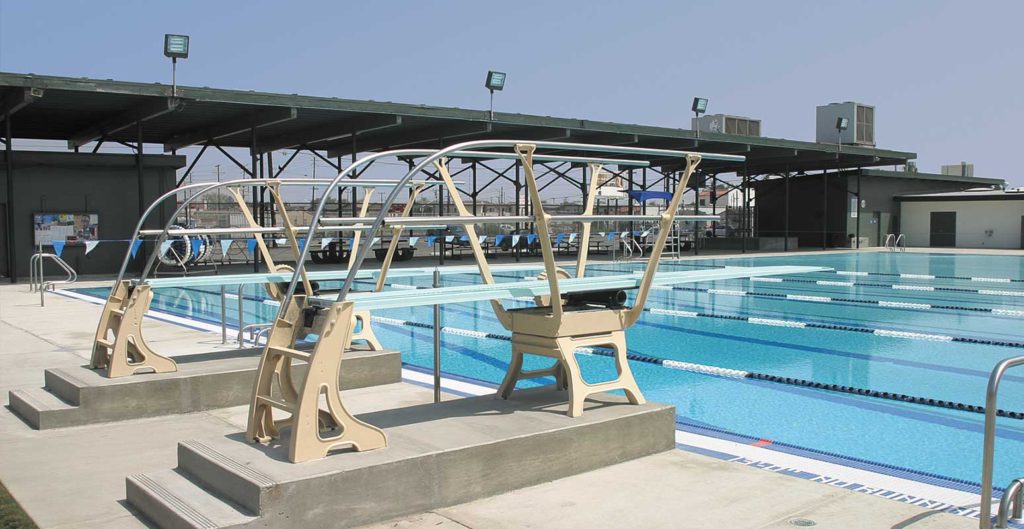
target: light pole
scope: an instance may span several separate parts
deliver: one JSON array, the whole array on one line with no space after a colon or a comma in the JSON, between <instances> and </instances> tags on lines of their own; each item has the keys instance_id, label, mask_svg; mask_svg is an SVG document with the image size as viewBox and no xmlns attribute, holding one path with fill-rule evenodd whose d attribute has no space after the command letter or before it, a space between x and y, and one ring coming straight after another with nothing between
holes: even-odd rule
<instances>
[{"instance_id":1,"label":"light pole","mask_svg":"<svg viewBox=\"0 0 1024 529\"><path fill-rule=\"evenodd\" d=\"M491 122L494 120L493 103L494 92L503 90L507 75L503 72L492 71L488 71L484 86L490 91L490 110L489 114Z\"/></svg>"},{"instance_id":2,"label":"light pole","mask_svg":"<svg viewBox=\"0 0 1024 529\"><path fill-rule=\"evenodd\" d=\"M179 58L185 59L188 58L189 48L189 36L185 35L165 34L164 47L164 56L172 58L172 97L176 97L176 63Z\"/></svg>"},{"instance_id":3,"label":"light pole","mask_svg":"<svg viewBox=\"0 0 1024 529\"><path fill-rule=\"evenodd\" d=\"M823 249L828 249L828 187L827 170L824 173L824 191L823 195L824 199L823 218ZM842 132L848 128L849 118L843 117L838 117L836 123L835 127L837 131L837 151L836 155L837 167L837 177L840 172L840 159L842 140Z\"/></svg>"}]
</instances>

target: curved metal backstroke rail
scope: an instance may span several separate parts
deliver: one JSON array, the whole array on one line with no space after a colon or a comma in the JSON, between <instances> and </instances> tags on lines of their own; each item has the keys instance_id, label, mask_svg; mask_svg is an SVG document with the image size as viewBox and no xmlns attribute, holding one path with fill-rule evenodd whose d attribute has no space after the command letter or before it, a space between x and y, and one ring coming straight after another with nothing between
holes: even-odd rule
<instances>
[{"instance_id":1,"label":"curved metal backstroke rail","mask_svg":"<svg viewBox=\"0 0 1024 529\"><path fill-rule=\"evenodd\" d=\"M1017 366L1024 365L1024 355L1005 359L997 364L990 375L986 393L986 405L984 431L980 510L979 515L979 529L992 529L991 515L994 466L994 454L999 385L1005 373L1009 369ZM1009 488L1004 494L1002 502L1011 502L1010 494L1011 490ZM1001 529L1006 527L1005 520L1000 516L999 522L1003 525L997 526ZM1000 515L1004 514L1004 510L1001 505Z\"/></svg>"},{"instance_id":2,"label":"curved metal backstroke rail","mask_svg":"<svg viewBox=\"0 0 1024 529\"><path fill-rule=\"evenodd\" d=\"M533 146L540 149L574 150L588 152L612 153L643 156L684 158L688 155L697 155L704 159L740 162L745 160L744 156L645 148L546 141L512 140L479 140L457 144L437 151L427 156L398 181L403 185L435 162L443 158L457 157L460 151L470 152L477 149L512 147L520 144ZM355 260L339 294L338 301L343 301L355 279L355 271L361 266L370 249L369 245L363 244L359 249ZM398 196L398 187L389 193L382 204L380 213L374 221L370 231L375 233L382 226L387 212ZM320 219L318 215L311 222L311 228L315 227ZM289 289L290 294L294 292L294 279L293 284ZM287 307L283 301L281 315ZM319 206L318 213L323 209Z\"/></svg>"},{"instance_id":3,"label":"curved metal backstroke rail","mask_svg":"<svg viewBox=\"0 0 1024 529\"><path fill-rule=\"evenodd\" d=\"M319 187L328 185L325 180L307 179L242 179L216 183L192 184L167 192L152 203L139 219L117 279L104 306L95 335L90 366L95 369L106 369L108 377L114 378L146 371L158 373L176 371L175 361L157 353L146 344L142 331L143 317L148 310L153 294L146 282L148 276L158 256L158 252L152 252L138 279L133 282L123 281L134 248L143 236L156 235L155 244L159 245L171 235L218 233L259 233L288 230L289 241L297 255L294 227L289 223L279 228L263 228L256 225L237 189L264 187L269 189L279 207L284 207L279 195L278 186L306 186ZM183 210L203 195L221 189L226 189L233 194L251 224L250 228L204 229L170 229ZM143 230L144 223L167 199L187 190L197 190L194 194L185 198L168 218L161 230ZM372 188L397 185L393 180L364 180L341 183L335 181L324 194L338 186ZM367 341L375 350L380 348L367 324L355 337ZM266 248L260 244L272 272L277 272L279 267L274 267ZM272 293L279 293L275 286L269 285ZM349 227L346 232L358 228Z\"/></svg>"},{"instance_id":4,"label":"curved metal backstroke rail","mask_svg":"<svg viewBox=\"0 0 1024 529\"><path fill-rule=\"evenodd\" d=\"M398 181L395 189L385 199L380 213L373 224L360 227L370 232L371 236L382 227L381 217L384 217L398 196L398 190L437 159L435 150L419 149L399 149L372 154L359 159L343 170L330 182L328 190L332 189L339 183L359 169L383 158L393 157L406 159L428 157ZM465 158L508 159L513 160L519 157L514 153L484 152L471 150L477 142L460 143L465 149L448 148L444 150L450 157ZM296 265L296 275L290 283L279 310L279 316L285 314L298 285L298 272L303 271L309 255L309 245L306 245ZM326 220L323 216L329 194L325 191L310 221L309 238L315 237L317 227L324 230L323 225ZM637 167L646 167L650 163L640 160L599 158L600 163L604 163ZM350 272L360 267L368 252L370 245L363 245L361 252L353 252L356 260L350 262ZM543 161L554 161L559 160L584 162L593 159L581 157L543 156ZM666 151L655 149L639 149L647 152L641 154L660 155L675 151ZM498 147L515 145L506 141L499 142L488 142L488 146ZM350 289L354 279L347 278L342 292ZM334 220L351 220L351 218L339 218ZM568 147L576 144L560 144ZM555 142L540 142L553 145ZM634 152L624 154L639 154Z\"/></svg>"}]
</instances>

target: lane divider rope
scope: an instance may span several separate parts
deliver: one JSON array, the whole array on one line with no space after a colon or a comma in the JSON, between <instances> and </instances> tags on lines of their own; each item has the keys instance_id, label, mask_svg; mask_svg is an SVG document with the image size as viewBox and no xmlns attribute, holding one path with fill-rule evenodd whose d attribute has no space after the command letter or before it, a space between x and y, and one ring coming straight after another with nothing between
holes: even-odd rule
<instances>
[{"instance_id":1,"label":"lane divider rope","mask_svg":"<svg viewBox=\"0 0 1024 529\"><path fill-rule=\"evenodd\" d=\"M896 277L908 279L935 280L959 280L979 282L1010 283L1024 283L1024 278L1008 278L973 276L955 276L924 274L894 273L858 271L840 270L830 270L823 273L832 273L837 275L852 276L863 276ZM669 262L661 264L667 264L673 266L686 266L700 268L725 268L727 265L708 265L693 263L678 263Z\"/></svg>"},{"instance_id":2,"label":"lane divider rope","mask_svg":"<svg viewBox=\"0 0 1024 529\"><path fill-rule=\"evenodd\" d=\"M708 318L738 321L759 325L793 328L809 328L869 334L885 337L940 342L953 342L1016 348L1024 348L1024 342L1019 342L959 336L955 336L888 329L879 329L839 324L808 322L747 316L730 315L650 307L644 307L645 312L675 317L700 318ZM728 290L726 295L753 295L749 292ZM515 298L516 301L532 303L533 298ZM693 290L693 287L677 287L673 290ZM429 324L422 324L429 328L433 327ZM946 306L935 306L938 308Z\"/></svg>"},{"instance_id":3,"label":"lane divider rope","mask_svg":"<svg viewBox=\"0 0 1024 529\"><path fill-rule=\"evenodd\" d=\"M720 367L674 360L636 353L627 353L627 358L634 361L692 373L736 379L748 379L849 394L982 414L986 413L984 406L968 404L944 400L842 385ZM502 334L443 326L442 333L480 339L511 341L511 336ZM371 315L371 320L378 323L429 329L433 328L432 324ZM594 347L577 348L577 352L589 355L614 357L614 352L609 349ZM1011 411L999 409L996 415L1014 419L1024 419L1024 412Z\"/></svg>"},{"instance_id":4,"label":"lane divider rope","mask_svg":"<svg viewBox=\"0 0 1024 529\"><path fill-rule=\"evenodd\" d=\"M706 293L716 295L738 295L763 298L785 299L809 302L871 304L891 308L900 308L929 310L933 309L990 313L996 315L1016 317L1024 317L1024 310L1005 309L985 307L974 307L955 305L937 305L926 303L905 302L874 299L861 299L776 293L755 291L738 291L691 287L681 287L677 286L670 289L691 292Z\"/></svg>"}]
</instances>

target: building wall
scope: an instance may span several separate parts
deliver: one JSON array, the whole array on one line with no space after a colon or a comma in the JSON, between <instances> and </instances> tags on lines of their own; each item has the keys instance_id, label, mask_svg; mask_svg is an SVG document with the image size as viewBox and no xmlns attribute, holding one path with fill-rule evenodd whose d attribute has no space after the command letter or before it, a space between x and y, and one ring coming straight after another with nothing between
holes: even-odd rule
<instances>
[{"instance_id":1,"label":"building wall","mask_svg":"<svg viewBox=\"0 0 1024 529\"><path fill-rule=\"evenodd\" d=\"M919 247L930 247L930 212L956 212L956 246L967 248L997 248L1012 249L1021 248L1021 225L1024 218L1024 200L984 200L982 201L938 201L930 202L906 201L901 203L902 231L905 235L908 246Z\"/></svg>"},{"instance_id":2,"label":"building wall","mask_svg":"<svg viewBox=\"0 0 1024 529\"><path fill-rule=\"evenodd\" d=\"M853 217L854 201L858 187L858 177L846 175L840 177L830 176L828 194L828 247L839 247L847 245L851 234L857 234L859 224L859 236L868 240L868 246L882 246L887 234L901 232L900 206L893 198L898 195L962 190L977 184L915 177L908 172L907 177L885 176L860 176L860 194L863 205L858 217ZM798 237L800 247L821 247L823 243L823 220L825 212L823 179L819 174L790 178L789 235ZM753 183L758 193L756 216L756 235L766 237L784 237L785 207L784 183L782 178Z\"/></svg>"},{"instance_id":3,"label":"building wall","mask_svg":"<svg viewBox=\"0 0 1024 529\"><path fill-rule=\"evenodd\" d=\"M29 257L37 250L33 246L34 234L33 213L95 213L99 215L99 239L131 239L139 217L139 182L135 155L126 154L14 151L13 156L14 193L12 201L6 196L7 178L4 153L0 152L0 203L5 208L12 204L14 209L14 225L9 227L5 215L0 221L3 237L14 237L17 278L27 278ZM129 245L125 242L103 242L86 256L83 245L67 245L61 256L80 274L102 274L117 273ZM143 159L142 201L145 207L175 185L175 171L185 165L184 156L145 155ZM162 227L165 218L173 211L174 201L170 199L166 208L153 217L146 227ZM0 273L9 277L7 245L5 240L0 242ZM142 263L141 255L131 263L133 269ZM52 247L46 246L43 251L52 252Z\"/></svg>"}]
</instances>

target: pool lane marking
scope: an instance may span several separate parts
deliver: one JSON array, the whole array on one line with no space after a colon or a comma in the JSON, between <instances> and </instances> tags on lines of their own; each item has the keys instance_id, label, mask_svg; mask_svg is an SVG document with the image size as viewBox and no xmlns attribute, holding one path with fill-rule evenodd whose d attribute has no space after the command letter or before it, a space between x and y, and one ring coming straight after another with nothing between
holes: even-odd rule
<instances>
[{"instance_id":1,"label":"pool lane marking","mask_svg":"<svg viewBox=\"0 0 1024 529\"><path fill-rule=\"evenodd\" d=\"M1024 342L1017 342L1011 341L946 335L889 329L881 329L840 324L809 322L746 316L720 314L645 307L644 311L664 315L682 317L693 317L721 319L744 322L752 324L793 328L810 328L839 331L872 334L883 337L942 342L953 342L1016 348L1024 348ZM534 298L525 297L515 299L522 302L532 302ZM694 287L673 287L674 290L686 290ZM732 291L727 292L733 295L741 291ZM751 295L748 291L743 295Z\"/></svg>"},{"instance_id":2,"label":"pool lane marking","mask_svg":"<svg viewBox=\"0 0 1024 529\"><path fill-rule=\"evenodd\" d=\"M902 481L898 489L920 497L926 495L916 491L922 487L934 488L936 492L965 494L961 490L922 481L917 471L906 473L914 478L903 477L851 465L852 459L838 454L833 457L839 462L825 461L808 456L814 454L810 450L777 443L763 448L747 445L747 450L757 450L748 454L738 443L729 440L719 434L698 433L682 429L677 419L676 439L681 450L708 450L708 445L723 449L722 443L727 443L736 448L731 450L717 450L721 454L733 457L729 461L765 469L772 470L774 465L766 467L758 454L771 454L772 462L791 465L800 463L799 467L818 472L818 476L810 476L806 479L836 486L831 480L840 478L850 483L864 484L864 489L855 491L876 494L866 487L879 487L873 480L889 479ZM495 388L476 380L470 381L456 375L446 374L442 378L442 390L458 396L470 396L492 394ZM402 374L403 381L419 386L429 388L433 387L433 379L426 369L411 365L403 365ZM195 324L203 325L203 329L212 332L218 330L207 324L167 313L167 321L181 326L198 329ZM99 305L105 302L103 298L57 289L57 294ZM935 500L940 500L939 494L927 494ZM898 485L893 483L886 485L890 490ZM722 368L717 369L721 371L736 371ZM780 452L778 446L789 450ZM960 504L970 503L961 500Z\"/></svg>"},{"instance_id":3,"label":"pool lane marking","mask_svg":"<svg viewBox=\"0 0 1024 529\"><path fill-rule=\"evenodd\" d=\"M850 281L841 281L783 278L761 278L756 277L745 279L754 282L793 283L814 284L822 286L881 288L896 290L938 292L948 292L965 293L994 296L1024 297L1024 291L962 288L918 285L873 283Z\"/></svg>"},{"instance_id":4,"label":"pool lane marking","mask_svg":"<svg viewBox=\"0 0 1024 529\"><path fill-rule=\"evenodd\" d=\"M966 507L977 503L977 486L967 485L951 478L933 476L918 471L797 446L772 440L738 434L677 418L675 436L678 449L768 471L782 473L833 487L844 488L926 508L977 518L977 511ZM442 391L461 397L493 394L497 385L474 379L444 373L442 377ZM433 388L432 372L428 369L409 364L402 366L402 381L426 388Z\"/></svg>"},{"instance_id":5,"label":"pool lane marking","mask_svg":"<svg viewBox=\"0 0 1024 529\"><path fill-rule=\"evenodd\" d=\"M876 398L981 414L985 413L984 406L961 403L937 399L813 381L809 380L720 367L668 359L637 353L627 353L627 359L635 361L699 374L729 378L755 380ZM491 339L511 342L511 336L502 334L443 326L440 332L449 334L479 339ZM433 329L432 324L377 316L371 316L371 321L388 324ZM614 352L603 348L583 347L576 351L589 355L614 357ZM999 409L996 415L1016 419L1024 419L1024 412L1010 411ZM771 326L775 323L764 323Z\"/></svg>"}]
</instances>

